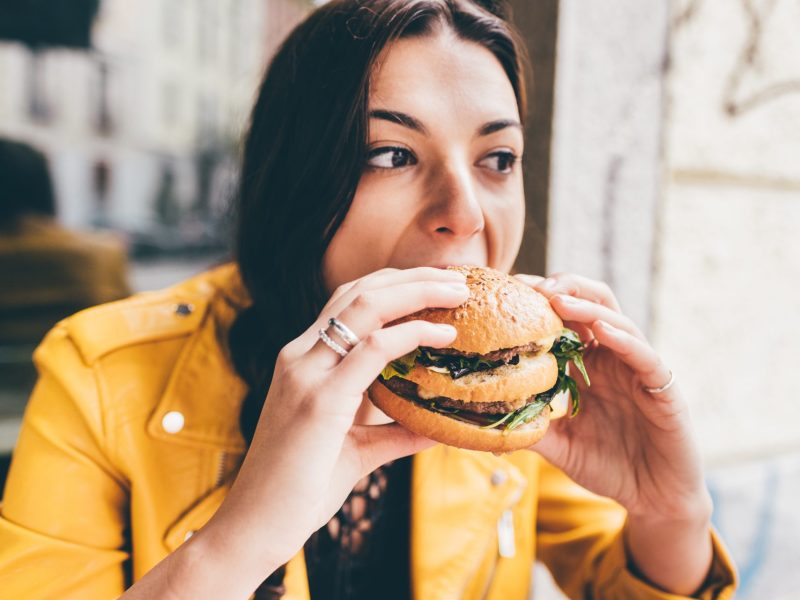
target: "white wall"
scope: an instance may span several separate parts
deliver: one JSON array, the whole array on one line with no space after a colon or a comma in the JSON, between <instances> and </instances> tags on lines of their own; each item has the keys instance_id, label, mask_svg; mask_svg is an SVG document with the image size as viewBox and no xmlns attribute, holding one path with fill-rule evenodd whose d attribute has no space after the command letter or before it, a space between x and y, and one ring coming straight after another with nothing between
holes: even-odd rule
<instances>
[{"instance_id":1,"label":"white wall","mask_svg":"<svg viewBox=\"0 0 800 600\"><path fill-rule=\"evenodd\" d=\"M564 0L560 3L553 145L548 257L548 271L572 271L610 283L626 312L645 330L650 324L650 297L654 220L660 192L663 76L667 40L668 8L662 0L641 0L626 2L586 2L582 0Z\"/></svg>"},{"instance_id":2,"label":"white wall","mask_svg":"<svg viewBox=\"0 0 800 600\"><path fill-rule=\"evenodd\" d=\"M668 170L654 302L654 339L678 374L691 399L704 453L709 462L735 462L746 456L770 454L794 448L800 450L800 405L795 398L797 364L800 360L800 302L797 295L800 278L800 40L800 4L789 0L746 2L739 0L676 1L675 24L671 40L673 63L668 82L670 103L666 133Z\"/></svg>"}]
</instances>

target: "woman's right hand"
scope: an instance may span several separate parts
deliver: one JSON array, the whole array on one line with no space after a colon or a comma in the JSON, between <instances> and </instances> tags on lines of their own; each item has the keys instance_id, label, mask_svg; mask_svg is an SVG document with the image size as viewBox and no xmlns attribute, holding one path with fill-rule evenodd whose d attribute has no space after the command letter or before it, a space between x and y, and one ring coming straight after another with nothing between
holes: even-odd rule
<instances>
[{"instance_id":1,"label":"woman's right hand","mask_svg":"<svg viewBox=\"0 0 800 600\"><path fill-rule=\"evenodd\" d=\"M416 320L384 328L387 323L427 307L454 307L466 301L469 295L463 274L439 269L423 267L406 270L384 269L338 288L314 324L306 332L283 348L277 359L273 378L251 445L234 484L216 515L196 537L210 538L227 559L242 567L239 574L250 573L246 565L252 565L253 589L273 570L291 558L303 545L306 539L336 513L357 481L384 463L428 448L434 443L395 424L355 426L354 418L367 389L387 363L421 346L445 347L456 338L455 328ZM349 327L361 340L343 359L318 339L318 329L326 329L329 317L335 317Z\"/></svg>"}]
</instances>

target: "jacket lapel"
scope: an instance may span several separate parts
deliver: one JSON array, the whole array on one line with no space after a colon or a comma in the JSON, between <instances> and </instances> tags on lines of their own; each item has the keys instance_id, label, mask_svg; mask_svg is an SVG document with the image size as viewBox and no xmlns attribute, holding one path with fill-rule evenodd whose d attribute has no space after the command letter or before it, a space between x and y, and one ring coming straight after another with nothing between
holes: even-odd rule
<instances>
[{"instance_id":1,"label":"jacket lapel","mask_svg":"<svg viewBox=\"0 0 800 600\"><path fill-rule=\"evenodd\" d=\"M228 346L219 338L235 315L234 309L225 302L217 302L208 306L199 326L187 342L181 353L165 391L147 425L148 433L154 438L166 441L202 447L213 447L228 452L242 452L246 449L239 425L240 406L247 389L246 384L236 375L223 349ZM167 431L164 427L164 416L177 413L182 417L182 425L179 431Z\"/></svg>"}]
</instances>

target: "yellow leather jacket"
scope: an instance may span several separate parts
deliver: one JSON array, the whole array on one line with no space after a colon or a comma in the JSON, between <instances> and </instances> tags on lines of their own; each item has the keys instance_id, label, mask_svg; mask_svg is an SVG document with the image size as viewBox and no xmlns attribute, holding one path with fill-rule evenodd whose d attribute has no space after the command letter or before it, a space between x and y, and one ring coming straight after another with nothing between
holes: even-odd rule
<instances>
[{"instance_id":1,"label":"yellow leather jacket","mask_svg":"<svg viewBox=\"0 0 800 600\"><path fill-rule=\"evenodd\" d=\"M205 524L221 504L246 450L237 423L245 386L232 370L225 352L224 334L246 299L234 267L227 265L162 292L147 293L82 312L56 325L34 355L41 376L29 404L9 475L0 517L0 596L5 599L113 599ZM628 570L621 531L626 514L617 504L586 492L531 451L498 456L437 446L414 457L412 479L411 564L414 598L423 600L458 599L522 600L528 597L533 559L543 560L570 597L666 599L678 598L652 588ZM715 564L700 598L732 598L735 581L732 563L715 537ZM287 600L309 599L302 552L287 565Z\"/></svg>"}]
</instances>

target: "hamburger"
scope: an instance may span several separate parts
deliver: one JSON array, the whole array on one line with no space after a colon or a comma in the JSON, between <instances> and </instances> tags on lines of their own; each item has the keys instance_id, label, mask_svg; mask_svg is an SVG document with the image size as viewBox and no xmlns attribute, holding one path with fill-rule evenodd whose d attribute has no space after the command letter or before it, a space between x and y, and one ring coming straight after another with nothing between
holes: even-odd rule
<instances>
[{"instance_id":1,"label":"hamburger","mask_svg":"<svg viewBox=\"0 0 800 600\"><path fill-rule=\"evenodd\" d=\"M543 438L553 413L551 404L563 392L569 392L571 404L570 417L579 412L579 392L575 381L568 373L567 365L572 361L589 385L582 359L583 346L578 334L566 328L545 297L513 277L493 269L471 266L447 267L465 274L470 296L466 302L453 309L436 308L423 310L398 320L391 324L419 319L451 325L457 329L457 337L449 348L422 347L388 364L369 388L369 397L378 408L411 431L448 445L480 451L507 452L531 446Z\"/></svg>"}]
</instances>

